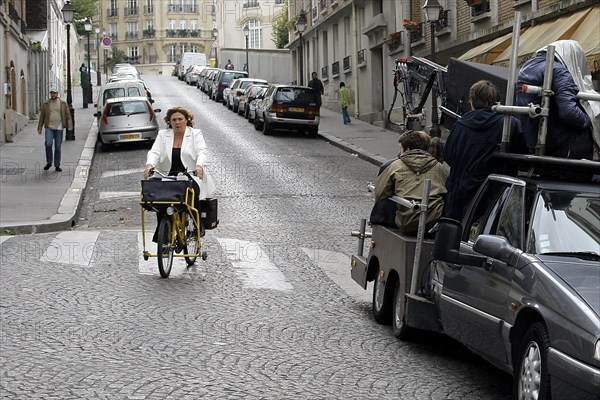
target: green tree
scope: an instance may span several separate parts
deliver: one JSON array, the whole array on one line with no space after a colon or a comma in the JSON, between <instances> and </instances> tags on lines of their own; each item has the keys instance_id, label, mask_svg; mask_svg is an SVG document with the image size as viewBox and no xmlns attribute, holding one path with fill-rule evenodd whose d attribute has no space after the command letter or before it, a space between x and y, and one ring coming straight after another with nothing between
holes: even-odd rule
<instances>
[{"instance_id":1,"label":"green tree","mask_svg":"<svg viewBox=\"0 0 600 400\"><path fill-rule=\"evenodd\" d=\"M94 25L99 23L97 15L99 0L71 0L71 4L74 6L75 10L74 20L75 28L79 36L83 36L87 34L84 27L84 20L89 17L93 21Z\"/></svg>"},{"instance_id":2,"label":"green tree","mask_svg":"<svg viewBox=\"0 0 600 400\"><path fill-rule=\"evenodd\" d=\"M107 67L108 71L112 71L114 68L116 64L123 63L124 53L123 51L113 47L112 50L112 54L111 58L107 60Z\"/></svg>"},{"instance_id":3,"label":"green tree","mask_svg":"<svg viewBox=\"0 0 600 400\"><path fill-rule=\"evenodd\" d=\"M276 47L280 49L284 48L289 42L289 33L290 29L288 15L288 0L285 0L282 10L274 17L273 24L273 30L272 35L273 41Z\"/></svg>"}]
</instances>

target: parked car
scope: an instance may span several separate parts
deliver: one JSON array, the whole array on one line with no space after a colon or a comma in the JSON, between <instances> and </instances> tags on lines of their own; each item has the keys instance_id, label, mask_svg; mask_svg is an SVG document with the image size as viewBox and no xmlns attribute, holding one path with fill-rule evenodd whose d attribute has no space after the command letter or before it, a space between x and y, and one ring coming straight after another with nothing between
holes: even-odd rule
<instances>
[{"instance_id":1,"label":"parked car","mask_svg":"<svg viewBox=\"0 0 600 400\"><path fill-rule=\"evenodd\" d=\"M233 79L247 77L248 73L244 71L224 70L220 70L218 75L213 82L213 86L211 94L211 98L216 101L223 101L223 90L228 87L230 83Z\"/></svg>"},{"instance_id":2,"label":"parked car","mask_svg":"<svg viewBox=\"0 0 600 400\"><path fill-rule=\"evenodd\" d=\"M205 88L205 93L210 97L208 98L212 98L212 96L214 85L215 80L221 70L219 69L220 70L215 70L210 73L210 74L205 80L204 84Z\"/></svg>"},{"instance_id":3,"label":"parked car","mask_svg":"<svg viewBox=\"0 0 600 400\"><path fill-rule=\"evenodd\" d=\"M272 133L274 129L281 129L303 131L308 132L311 137L316 137L320 120L320 110L318 103L317 94L310 87L291 85L270 85L266 92L265 97L256 107L256 115L254 121L255 129L259 130L262 128L263 134L268 135Z\"/></svg>"},{"instance_id":4,"label":"parked car","mask_svg":"<svg viewBox=\"0 0 600 400\"><path fill-rule=\"evenodd\" d=\"M268 84L256 83L252 83L244 89L239 97L237 111L239 115L243 115L247 119L248 117L249 105L251 101L255 98L257 94L261 92L261 90L268 87Z\"/></svg>"},{"instance_id":5,"label":"parked car","mask_svg":"<svg viewBox=\"0 0 600 400\"><path fill-rule=\"evenodd\" d=\"M263 79L247 78L240 78L231 82L231 89L228 93L226 100L228 108L234 112L238 112L240 98L247 87L253 84L267 84L267 81Z\"/></svg>"},{"instance_id":6,"label":"parked car","mask_svg":"<svg viewBox=\"0 0 600 400\"><path fill-rule=\"evenodd\" d=\"M108 99L114 98L135 97L146 97L151 104L154 103L151 92L142 80L121 80L113 82L108 82L101 86L98 95L95 106L98 112L102 111L104 106Z\"/></svg>"},{"instance_id":7,"label":"parked car","mask_svg":"<svg viewBox=\"0 0 600 400\"><path fill-rule=\"evenodd\" d=\"M238 79L234 79L230 82L230 86L229 87L225 87L223 91L223 97L222 104L227 107L230 108L228 101L232 88L230 87L237 84L235 83L239 80Z\"/></svg>"},{"instance_id":8,"label":"parked car","mask_svg":"<svg viewBox=\"0 0 600 400\"><path fill-rule=\"evenodd\" d=\"M188 69L185 75L184 80L186 84L195 86L197 82L199 76L202 71L209 67L202 65L194 65L189 68Z\"/></svg>"},{"instance_id":9,"label":"parked car","mask_svg":"<svg viewBox=\"0 0 600 400\"><path fill-rule=\"evenodd\" d=\"M197 83L197 88L206 93L206 79L215 71L220 69L218 68L211 68L211 67L204 69L200 74Z\"/></svg>"},{"instance_id":10,"label":"parked car","mask_svg":"<svg viewBox=\"0 0 600 400\"><path fill-rule=\"evenodd\" d=\"M252 100L248 103L247 110L247 115L244 116L248 119L248 122L253 123L255 119L256 113L256 106L264 99L264 95L265 95L268 87L260 87L260 91L258 89Z\"/></svg>"},{"instance_id":11,"label":"parked car","mask_svg":"<svg viewBox=\"0 0 600 400\"><path fill-rule=\"evenodd\" d=\"M101 112L96 112L94 115L99 118L98 129L98 135L105 149L109 146L118 143L144 141L150 142L155 140L159 129L158 121L156 117L156 113L160 112L160 109L153 109L147 97L138 97L116 98L108 99Z\"/></svg>"}]
</instances>

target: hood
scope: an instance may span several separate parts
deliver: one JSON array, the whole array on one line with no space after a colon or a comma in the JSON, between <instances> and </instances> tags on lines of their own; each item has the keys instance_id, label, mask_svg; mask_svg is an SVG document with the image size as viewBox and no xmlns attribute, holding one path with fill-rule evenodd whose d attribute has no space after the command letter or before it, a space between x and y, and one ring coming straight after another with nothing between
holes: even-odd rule
<instances>
[{"instance_id":1,"label":"hood","mask_svg":"<svg viewBox=\"0 0 600 400\"><path fill-rule=\"evenodd\" d=\"M577 258L571 258L544 256L540 256L546 266L558 275L573 289L578 293L595 313L600 317L600 267L598 262L593 262L587 261Z\"/></svg>"},{"instance_id":2,"label":"hood","mask_svg":"<svg viewBox=\"0 0 600 400\"><path fill-rule=\"evenodd\" d=\"M415 173L422 174L428 171L432 168L437 164L437 160L431 156L428 152L421 150L410 150L406 152L401 154L400 158L409 169Z\"/></svg>"},{"instance_id":3,"label":"hood","mask_svg":"<svg viewBox=\"0 0 600 400\"><path fill-rule=\"evenodd\" d=\"M477 109L465 113L457 123L468 127L473 130L478 131L486 131L499 122L497 121L503 119L503 115L494 113L490 110L484 109Z\"/></svg>"}]
</instances>

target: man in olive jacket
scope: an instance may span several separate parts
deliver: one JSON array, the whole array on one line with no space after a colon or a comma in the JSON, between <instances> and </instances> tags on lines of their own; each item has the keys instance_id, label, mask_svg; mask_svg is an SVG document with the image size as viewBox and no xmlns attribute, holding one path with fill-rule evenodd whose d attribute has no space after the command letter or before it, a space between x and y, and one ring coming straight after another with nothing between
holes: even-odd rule
<instances>
[{"instance_id":1,"label":"man in olive jacket","mask_svg":"<svg viewBox=\"0 0 600 400\"><path fill-rule=\"evenodd\" d=\"M50 99L42 104L38 127L38 133L42 135L42 128L45 127L46 164L43 170L48 170L54 161L56 172L63 172L60 167L61 157L61 147L63 136L63 130L66 128L72 130L73 126L71 115L67 103L58 97L58 91L56 87L50 87ZM52 150L53 142L54 144L54 160Z\"/></svg>"},{"instance_id":2,"label":"man in olive jacket","mask_svg":"<svg viewBox=\"0 0 600 400\"><path fill-rule=\"evenodd\" d=\"M428 153L430 138L424 131L407 131L401 135L399 140L401 153L399 159L393 162L376 178L375 193L377 199L383 199L394 195L418 202L422 201L424 179L430 179L431 183L429 197L429 210L427 214L427 230L432 226L442 214L443 206L443 197L446 192L446 181L448 174L447 169ZM401 205L397 205L395 224L402 233L412 235L416 234L418 228L419 214Z\"/></svg>"}]
</instances>

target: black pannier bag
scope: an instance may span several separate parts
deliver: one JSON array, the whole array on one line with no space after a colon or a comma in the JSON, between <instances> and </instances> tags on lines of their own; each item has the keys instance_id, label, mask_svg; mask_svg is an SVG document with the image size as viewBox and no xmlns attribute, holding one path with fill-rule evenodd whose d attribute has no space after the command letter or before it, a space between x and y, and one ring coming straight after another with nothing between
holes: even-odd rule
<instances>
[{"instance_id":1,"label":"black pannier bag","mask_svg":"<svg viewBox=\"0 0 600 400\"><path fill-rule=\"evenodd\" d=\"M217 213L218 209L218 203L216 198L208 198L199 201L200 209L199 207L201 221L205 229L208 230L215 229L218 225L219 222Z\"/></svg>"},{"instance_id":2,"label":"black pannier bag","mask_svg":"<svg viewBox=\"0 0 600 400\"><path fill-rule=\"evenodd\" d=\"M178 204L177 203L183 204L185 202L186 190L188 187L192 187L192 181L188 180L170 180L150 179L141 181L142 191L142 198L141 202L143 207L148 210L159 211L164 211L171 204L156 204L165 202ZM193 205L191 196L188 200L192 206Z\"/></svg>"}]
</instances>

